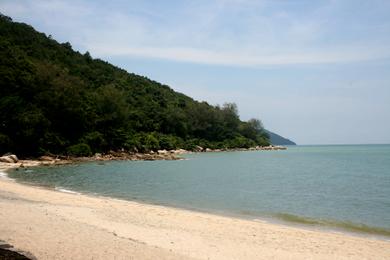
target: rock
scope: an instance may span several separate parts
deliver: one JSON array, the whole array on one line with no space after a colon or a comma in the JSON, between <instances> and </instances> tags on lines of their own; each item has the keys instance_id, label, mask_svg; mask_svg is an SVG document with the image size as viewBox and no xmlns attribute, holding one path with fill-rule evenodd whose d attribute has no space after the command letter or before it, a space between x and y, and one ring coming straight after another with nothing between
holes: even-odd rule
<instances>
[{"instance_id":1,"label":"rock","mask_svg":"<svg viewBox=\"0 0 390 260\"><path fill-rule=\"evenodd\" d=\"M30 260L31 258L26 257L23 252L18 252L14 250L13 250L12 246L8 245L0 245L0 259L13 259L26 260Z\"/></svg>"},{"instance_id":2,"label":"rock","mask_svg":"<svg viewBox=\"0 0 390 260\"><path fill-rule=\"evenodd\" d=\"M0 162L9 163L14 163L13 159L8 156L3 156L1 157L0 158Z\"/></svg>"},{"instance_id":3,"label":"rock","mask_svg":"<svg viewBox=\"0 0 390 260\"><path fill-rule=\"evenodd\" d=\"M8 156L15 162L13 163L17 163L19 161L16 155L13 154L11 155Z\"/></svg>"},{"instance_id":4,"label":"rock","mask_svg":"<svg viewBox=\"0 0 390 260\"><path fill-rule=\"evenodd\" d=\"M166 159L171 160L178 160L181 159L173 155L171 155Z\"/></svg>"},{"instance_id":5,"label":"rock","mask_svg":"<svg viewBox=\"0 0 390 260\"><path fill-rule=\"evenodd\" d=\"M188 153L188 151L183 149L177 149L179 150L174 150L173 153L176 154L183 154Z\"/></svg>"},{"instance_id":6,"label":"rock","mask_svg":"<svg viewBox=\"0 0 390 260\"><path fill-rule=\"evenodd\" d=\"M158 150L158 154L161 155L163 155L168 154L168 150L167 152L164 148L164 150Z\"/></svg>"},{"instance_id":7,"label":"rock","mask_svg":"<svg viewBox=\"0 0 390 260\"><path fill-rule=\"evenodd\" d=\"M208 152L212 152L213 150L209 148L205 148L207 149L204 151Z\"/></svg>"},{"instance_id":8,"label":"rock","mask_svg":"<svg viewBox=\"0 0 390 260\"><path fill-rule=\"evenodd\" d=\"M155 160L154 156L149 154L145 154L143 158L143 160L150 161L154 161Z\"/></svg>"},{"instance_id":9,"label":"rock","mask_svg":"<svg viewBox=\"0 0 390 260\"><path fill-rule=\"evenodd\" d=\"M42 156L38 158L40 159L38 160L43 161L52 161L56 159L50 156Z\"/></svg>"},{"instance_id":10,"label":"rock","mask_svg":"<svg viewBox=\"0 0 390 260\"><path fill-rule=\"evenodd\" d=\"M199 152L201 152L205 149L203 147L199 146L195 146L195 147L194 151Z\"/></svg>"},{"instance_id":11,"label":"rock","mask_svg":"<svg viewBox=\"0 0 390 260\"><path fill-rule=\"evenodd\" d=\"M11 163L17 163L18 161L18 159L16 155L12 154L11 155L7 155L0 157L0 162Z\"/></svg>"}]
</instances>

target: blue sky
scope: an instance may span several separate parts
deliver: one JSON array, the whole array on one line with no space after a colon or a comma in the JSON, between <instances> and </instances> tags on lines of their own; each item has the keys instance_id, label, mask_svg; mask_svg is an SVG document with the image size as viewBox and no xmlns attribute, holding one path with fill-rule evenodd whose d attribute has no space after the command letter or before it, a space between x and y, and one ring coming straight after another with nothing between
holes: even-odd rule
<instances>
[{"instance_id":1,"label":"blue sky","mask_svg":"<svg viewBox=\"0 0 390 260\"><path fill-rule=\"evenodd\" d=\"M212 104L222 104L226 102L237 102L241 119L260 118L266 127L301 144L390 143L390 1L333 0L329 1L267 0L127 1L0 0L0 11L18 21L25 22L61 42L69 41L75 49L81 52L89 51L93 57L101 58L123 68L169 85L174 89L198 100L204 100Z\"/></svg>"}]
</instances>

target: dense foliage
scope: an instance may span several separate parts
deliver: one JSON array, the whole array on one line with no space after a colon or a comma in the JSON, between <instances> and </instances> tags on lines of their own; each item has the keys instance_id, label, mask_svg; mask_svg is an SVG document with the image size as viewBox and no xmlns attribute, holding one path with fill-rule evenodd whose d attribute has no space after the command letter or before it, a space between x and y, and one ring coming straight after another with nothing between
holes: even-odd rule
<instances>
[{"instance_id":1,"label":"dense foliage","mask_svg":"<svg viewBox=\"0 0 390 260\"><path fill-rule=\"evenodd\" d=\"M205 102L198 102L155 81L125 71L99 59L93 59L88 52L84 54L74 51L69 43L59 43L42 33L37 32L29 25L14 22L8 17L1 15L0 20L0 153L11 151L25 156L49 153L60 154L88 155L97 152L105 152L109 150L147 151L161 149L172 149L177 148L192 149L198 145L203 147L218 148L248 147L256 145L267 145L269 141L260 121L255 119L244 122L239 120L236 104L225 104L221 107L209 105Z\"/></svg>"}]
</instances>

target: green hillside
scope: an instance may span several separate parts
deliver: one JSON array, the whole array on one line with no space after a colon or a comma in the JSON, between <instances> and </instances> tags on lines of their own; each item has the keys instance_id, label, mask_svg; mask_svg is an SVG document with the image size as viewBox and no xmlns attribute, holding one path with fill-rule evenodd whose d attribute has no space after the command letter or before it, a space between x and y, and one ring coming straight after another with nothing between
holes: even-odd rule
<instances>
[{"instance_id":1,"label":"green hillside","mask_svg":"<svg viewBox=\"0 0 390 260\"><path fill-rule=\"evenodd\" d=\"M296 145L296 143L292 141L277 134L267 130L264 131L268 134L270 143L274 145Z\"/></svg>"},{"instance_id":2,"label":"green hillside","mask_svg":"<svg viewBox=\"0 0 390 260\"><path fill-rule=\"evenodd\" d=\"M268 136L259 120L255 119L244 122L239 119L236 105L231 103L221 106L212 106L205 102L198 102L187 96L176 92L169 87L142 76L129 73L102 60L92 58L89 53L82 54L73 50L70 43L59 43L52 38L36 31L27 24L13 22L11 18L1 15L0 20L0 153L13 152L25 156L34 156L47 153L60 154L86 155L97 152L105 152L110 150L145 151L176 148L193 149L196 145L212 148L223 148L246 147L269 144Z\"/></svg>"}]
</instances>

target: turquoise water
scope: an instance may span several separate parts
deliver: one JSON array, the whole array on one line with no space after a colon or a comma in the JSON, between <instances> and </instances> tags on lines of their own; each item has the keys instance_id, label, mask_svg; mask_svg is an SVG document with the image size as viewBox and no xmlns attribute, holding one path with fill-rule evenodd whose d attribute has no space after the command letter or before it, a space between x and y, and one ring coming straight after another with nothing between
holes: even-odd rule
<instances>
[{"instance_id":1,"label":"turquoise water","mask_svg":"<svg viewBox=\"0 0 390 260\"><path fill-rule=\"evenodd\" d=\"M129 200L134 200L224 214L232 214L255 218L270 218L310 225L334 227L356 231L390 236L390 145L352 145L350 146L302 146L290 147L285 151L263 151L206 153L186 155L187 160L175 161L114 161L102 163L95 162L57 167L45 167L10 172L9 176L19 181L82 192L96 194Z\"/></svg>"}]
</instances>

